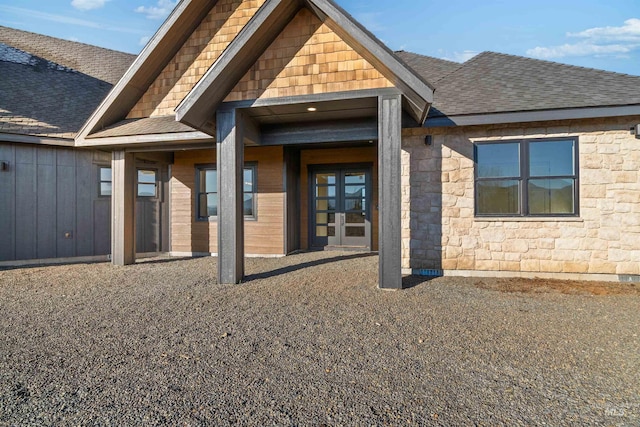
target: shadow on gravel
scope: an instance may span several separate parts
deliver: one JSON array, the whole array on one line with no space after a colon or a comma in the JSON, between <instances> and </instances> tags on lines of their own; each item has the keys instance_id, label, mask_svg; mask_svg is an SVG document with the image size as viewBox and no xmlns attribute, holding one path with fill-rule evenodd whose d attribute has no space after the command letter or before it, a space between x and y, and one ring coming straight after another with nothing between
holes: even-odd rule
<instances>
[{"instance_id":1,"label":"shadow on gravel","mask_svg":"<svg viewBox=\"0 0 640 427\"><path fill-rule=\"evenodd\" d=\"M429 282L437 278L438 277L432 276L420 276L412 275L403 277L403 289L410 289Z\"/></svg>"},{"instance_id":2,"label":"shadow on gravel","mask_svg":"<svg viewBox=\"0 0 640 427\"><path fill-rule=\"evenodd\" d=\"M173 257L151 258L147 258L137 259L135 264L157 264L170 263L180 261L184 261L207 257L209 256L186 256L182 257ZM213 259L217 259L214 256Z\"/></svg>"},{"instance_id":3,"label":"shadow on gravel","mask_svg":"<svg viewBox=\"0 0 640 427\"><path fill-rule=\"evenodd\" d=\"M256 280L264 279L282 275L307 268L336 262L368 257L377 256L379 255L376 253L358 253L358 254L339 256L321 259L288 266L281 268L261 273L246 275L242 281L244 283Z\"/></svg>"}]
</instances>

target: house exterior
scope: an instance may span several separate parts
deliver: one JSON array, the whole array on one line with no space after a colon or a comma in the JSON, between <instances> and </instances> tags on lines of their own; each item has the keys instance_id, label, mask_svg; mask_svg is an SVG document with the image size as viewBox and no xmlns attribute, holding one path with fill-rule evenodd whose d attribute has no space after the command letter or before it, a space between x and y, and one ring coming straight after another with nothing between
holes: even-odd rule
<instances>
[{"instance_id":1,"label":"house exterior","mask_svg":"<svg viewBox=\"0 0 640 427\"><path fill-rule=\"evenodd\" d=\"M235 284L243 279L245 256L283 256L300 249L342 248L379 251L380 288L402 288L402 273L422 274L538 276L637 281L640 277L640 143L636 126L640 123L640 77L624 75L488 52L462 64L390 50L330 0L182 0L142 52L74 132L67 149L76 155L111 156L111 175L95 170L95 191L110 187L111 262L118 265L134 263L138 252L166 252L176 255L218 255L218 282ZM10 141L2 129L4 152L35 142ZM21 197L14 190L15 210Z\"/></svg>"}]
</instances>

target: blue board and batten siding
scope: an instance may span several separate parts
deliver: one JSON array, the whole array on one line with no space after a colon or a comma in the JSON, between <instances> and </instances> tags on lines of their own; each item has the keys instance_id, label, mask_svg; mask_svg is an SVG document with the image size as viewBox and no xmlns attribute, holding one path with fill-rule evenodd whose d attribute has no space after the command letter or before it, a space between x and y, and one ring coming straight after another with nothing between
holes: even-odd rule
<instances>
[{"instance_id":1,"label":"blue board and batten siding","mask_svg":"<svg viewBox=\"0 0 640 427\"><path fill-rule=\"evenodd\" d=\"M0 161L8 163L7 169L0 172L0 261L80 257L106 255L110 253L110 198L98 196L98 166L110 166L110 154L106 153L33 145L5 143L0 143Z\"/></svg>"}]
</instances>

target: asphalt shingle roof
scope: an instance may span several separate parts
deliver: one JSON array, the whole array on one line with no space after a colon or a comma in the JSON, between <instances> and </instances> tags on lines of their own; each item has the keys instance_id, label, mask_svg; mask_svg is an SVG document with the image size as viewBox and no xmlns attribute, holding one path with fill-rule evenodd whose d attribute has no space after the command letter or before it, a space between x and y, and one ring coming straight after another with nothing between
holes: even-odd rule
<instances>
[{"instance_id":1,"label":"asphalt shingle roof","mask_svg":"<svg viewBox=\"0 0 640 427\"><path fill-rule=\"evenodd\" d=\"M0 26L0 42L45 59L111 84L115 85L135 59L136 55L112 50L77 42L70 41L6 27Z\"/></svg>"},{"instance_id":2,"label":"asphalt shingle roof","mask_svg":"<svg viewBox=\"0 0 640 427\"><path fill-rule=\"evenodd\" d=\"M436 88L434 104L429 117L544 110L612 106L635 105L640 104L640 77L617 73L491 52L484 52L463 64L457 69L434 82Z\"/></svg>"},{"instance_id":3,"label":"asphalt shingle roof","mask_svg":"<svg viewBox=\"0 0 640 427\"><path fill-rule=\"evenodd\" d=\"M407 65L428 81L434 85L445 76L453 72L462 66L462 64L455 62L409 52L405 51L398 51L394 53L398 57Z\"/></svg>"},{"instance_id":4,"label":"asphalt shingle roof","mask_svg":"<svg viewBox=\"0 0 640 427\"><path fill-rule=\"evenodd\" d=\"M118 73L124 73L135 56L101 48L7 28L0 26L0 132L44 137L73 138L118 79Z\"/></svg>"},{"instance_id":5,"label":"asphalt shingle roof","mask_svg":"<svg viewBox=\"0 0 640 427\"><path fill-rule=\"evenodd\" d=\"M121 136L146 135L153 134L161 134L185 132L196 132L190 126L177 122L174 115L165 116L137 119L126 119L95 133L91 134L88 138L97 138Z\"/></svg>"}]
</instances>

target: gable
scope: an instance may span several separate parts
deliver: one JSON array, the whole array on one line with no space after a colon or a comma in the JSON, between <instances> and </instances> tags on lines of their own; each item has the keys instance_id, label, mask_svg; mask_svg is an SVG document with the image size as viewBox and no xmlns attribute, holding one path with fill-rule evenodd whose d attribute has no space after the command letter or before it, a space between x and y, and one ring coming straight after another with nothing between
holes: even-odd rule
<instances>
[{"instance_id":1,"label":"gable","mask_svg":"<svg viewBox=\"0 0 640 427\"><path fill-rule=\"evenodd\" d=\"M175 108L210 67L266 0L219 0L187 40L154 81L127 116L128 119L173 115Z\"/></svg>"},{"instance_id":2,"label":"gable","mask_svg":"<svg viewBox=\"0 0 640 427\"><path fill-rule=\"evenodd\" d=\"M284 30L260 57L229 94L224 101L232 101L305 95L366 89L377 89L395 86L314 14L310 10L302 8Z\"/></svg>"}]
</instances>

